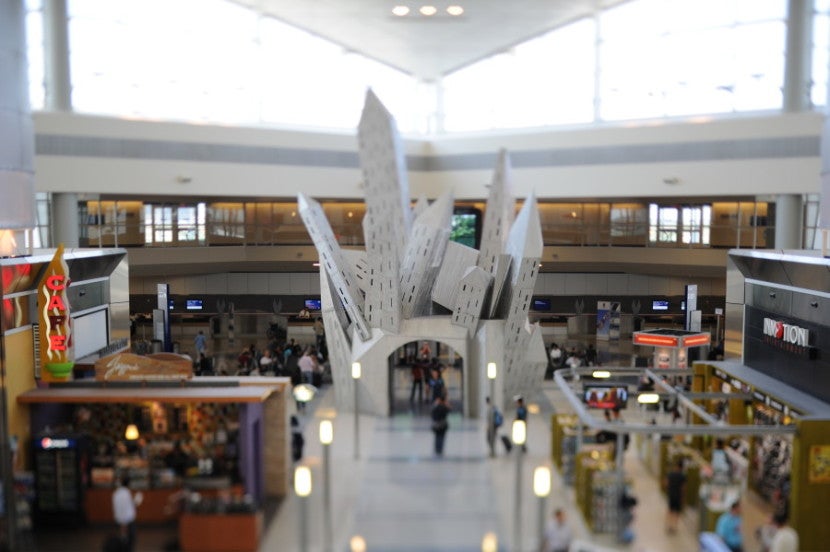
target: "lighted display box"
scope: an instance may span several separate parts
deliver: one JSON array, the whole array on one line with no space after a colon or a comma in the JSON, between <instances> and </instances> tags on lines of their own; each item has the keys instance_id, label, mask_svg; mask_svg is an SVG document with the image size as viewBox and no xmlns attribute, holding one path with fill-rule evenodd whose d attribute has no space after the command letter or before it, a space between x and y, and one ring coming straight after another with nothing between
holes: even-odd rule
<instances>
[{"instance_id":1,"label":"lighted display box","mask_svg":"<svg viewBox=\"0 0 830 552\"><path fill-rule=\"evenodd\" d=\"M688 348L710 345L711 339L710 333L704 333L670 329L655 329L644 331L634 332L632 339L634 345L650 346L654 347L653 367L659 369L684 369L689 367L688 358Z\"/></svg>"}]
</instances>

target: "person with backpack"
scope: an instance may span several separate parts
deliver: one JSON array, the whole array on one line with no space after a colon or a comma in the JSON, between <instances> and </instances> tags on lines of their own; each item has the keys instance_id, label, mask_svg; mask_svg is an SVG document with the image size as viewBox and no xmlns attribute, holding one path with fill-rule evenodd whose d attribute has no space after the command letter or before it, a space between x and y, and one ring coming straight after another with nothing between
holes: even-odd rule
<instances>
[{"instance_id":1,"label":"person with backpack","mask_svg":"<svg viewBox=\"0 0 830 552\"><path fill-rule=\"evenodd\" d=\"M491 402L489 395L486 399L486 404L488 405L487 432L486 436L488 445L490 450L490 456L495 458L495 443L499 427L503 425L503 416L501 412L495 404Z\"/></svg>"}]
</instances>

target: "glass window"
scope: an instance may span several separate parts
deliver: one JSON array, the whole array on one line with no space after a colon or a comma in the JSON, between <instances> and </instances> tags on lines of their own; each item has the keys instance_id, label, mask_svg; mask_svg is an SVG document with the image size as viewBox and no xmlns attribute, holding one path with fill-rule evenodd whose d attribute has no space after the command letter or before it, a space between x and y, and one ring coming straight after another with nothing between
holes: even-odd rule
<instances>
[{"instance_id":1,"label":"glass window","mask_svg":"<svg viewBox=\"0 0 830 552\"><path fill-rule=\"evenodd\" d=\"M585 19L517 46L509 51L496 55L446 76L442 83L443 100L445 109L444 130L449 132L581 123L587 123L593 120L594 78L595 58L594 54L595 24L594 19Z\"/></svg>"},{"instance_id":2,"label":"glass window","mask_svg":"<svg viewBox=\"0 0 830 552\"><path fill-rule=\"evenodd\" d=\"M830 65L830 0L816 0L813 24L812 38L813 42L812 53L812 72L811 101L814 106L822 106L826 105L828 97L827 83L830 78L828 74L828 65Z\"/></svg>"},{"instance_id":3,"label":"glass window","mask_svg":"<svg viewBox=\"0 0 830 552\"><path fill-rule=\"evenodd\" d=\"M639 0L603 12L600 17L600 118L606 120L617 120L739 111L776 109L781 108L784 65L786 3L782 0L747 1L743 0L688 0L669 2L658 0Z\"/></svg>"}]
</instances>

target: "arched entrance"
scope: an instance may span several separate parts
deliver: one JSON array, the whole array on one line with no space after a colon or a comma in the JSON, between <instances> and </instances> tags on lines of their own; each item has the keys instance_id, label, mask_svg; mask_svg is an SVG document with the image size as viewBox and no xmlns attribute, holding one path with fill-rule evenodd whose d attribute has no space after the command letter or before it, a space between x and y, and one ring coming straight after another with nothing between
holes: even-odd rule
<instances>
[{"instance_id":1,"label":"arched entrance","mask_svg":"<svg viewBox=\"0 0 830 552\"><path fill-rule=\"evenodd\" d=\"M389 371L388 386L390 415L411 414L415 416L428 416L434 400L431 383L436 370L440 373L452 411L459 413L464 413L464 360L452 347L440 341L432 340L418 340L405 343L388 356ZM424 375L420 386L414 382L418 374Z\"/></svg>"}]
</instances>

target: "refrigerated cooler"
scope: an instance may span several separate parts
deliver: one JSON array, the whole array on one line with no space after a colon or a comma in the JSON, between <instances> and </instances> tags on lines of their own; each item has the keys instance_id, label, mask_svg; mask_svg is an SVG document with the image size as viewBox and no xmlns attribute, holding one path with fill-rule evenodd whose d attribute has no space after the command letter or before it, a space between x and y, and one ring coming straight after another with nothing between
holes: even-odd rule
<instances>
[{"instance_id":1,"label":"refrigerated cooler","mask_svg":"<svg viewBox=\"0 0 830 552\"><path fill-rule=\"evenodd\" d=\"M52 525L74 525L84 522L83 495L86 484L86 473L88 464L86 456L86 449L83 437L76 435L57 435L52 434L39 436L33 439L34 449L35 492L34 511L35 523L43 528Z\"/></svg>"}]
</instances>

